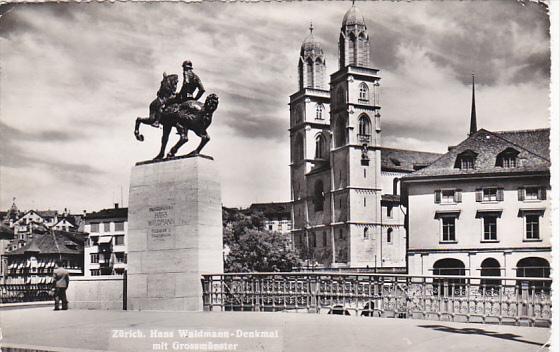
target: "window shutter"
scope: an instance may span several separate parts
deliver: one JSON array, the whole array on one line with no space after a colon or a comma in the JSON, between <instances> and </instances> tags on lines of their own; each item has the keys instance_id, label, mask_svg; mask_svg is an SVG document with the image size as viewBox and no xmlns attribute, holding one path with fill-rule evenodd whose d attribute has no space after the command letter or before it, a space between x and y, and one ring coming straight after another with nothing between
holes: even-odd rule
<instances>
[{"instance_id":1,"label":"window shutter","mask_svg":"<svg viewBox=\"0 0 560 352\"><path fill-rule=\"evenodd\" d=\"M454 193L454 199L455 203L461 203L462 201L462 190L460 189L456 189Z\"/></svg>"},{"instance_id":2,"label":"window shutter","mask_svg":"<svg viewBox=\"0 0 560 352\"><path fill-rule=\"evenodd\" d=\"M482 202L483 195L482 193L482 189L476 189L476 197L475 195L476 199L475 198L476 202Z\"/></svg>"},{"instance_id":3,"label":"window shutter","mask_svg":"<svg viewBox=\"0 0 560 352\"><path fill-rule=\"evenodd\" d=\"M434 202L437 204L441 203L441 190L436 190L434 194Z\"/></svg>"},{"instance_id":4,"label":"window shutter","mask_svg":"<svg viewBox=\"0 0 560 352\"><path fill-rule=\"evenodd\" d=\"M518 200L520 201L524 201L525 199L525 192L524 188L518 188Z\"/></svg>"},{"instance_id":5,"label":"window shutter","mask_svg":"<svg viewBox=\"0 0 560 352\"><path fill-rule=\"evenodd\" d=\"M540 189L539 187L539 192L538 196L539 200L546 200L546 189L545 187L541 187Z\"/></svg>"},{"instance_id":6,"label":"window shutter","mask_svg":"<svg viewBox=\"0 0 560 352\"><path fill-rule=\"evenodd\" d=\"M503 201L504 199L504 197L503 188L498 188L497 191L497 196L496 194L497 201Z\"/></svg>"}]
</instances>

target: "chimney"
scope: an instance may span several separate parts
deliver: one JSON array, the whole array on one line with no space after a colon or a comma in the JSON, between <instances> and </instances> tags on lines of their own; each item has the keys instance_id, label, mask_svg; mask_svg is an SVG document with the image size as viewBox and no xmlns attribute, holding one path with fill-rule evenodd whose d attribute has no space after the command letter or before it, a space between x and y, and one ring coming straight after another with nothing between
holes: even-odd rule
<instances>
[{"instance_id":1,"label":"chimney","mask_svg":"<svg viewBox=\"0 0 560 352\"><path fill-rule=\"evenodd\" d=\"M114 203L114 208L117 209L119 208L119 203Z\"/></svg>"}]
</instances>

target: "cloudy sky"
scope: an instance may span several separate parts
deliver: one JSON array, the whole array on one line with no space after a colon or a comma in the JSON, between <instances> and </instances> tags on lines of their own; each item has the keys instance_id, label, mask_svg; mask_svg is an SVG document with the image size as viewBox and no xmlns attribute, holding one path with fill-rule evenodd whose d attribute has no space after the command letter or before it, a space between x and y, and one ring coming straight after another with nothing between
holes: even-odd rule
<instances>
[{"instance_id":1,"label":"cloudy sky","mask_svg":"<svg viewBox=\"0 0 560 352\"><path fill-rule=\"evenodd\" d=\"M347 1L324 2L194 3L32 4L0 7L3 16L0 20L0 209L7 209L15 196L19 208L95 210L120 202L121 187L126 204L130 171L136 161L151 159L157 154L161 130L143 126L145 142L137 142L132 135L135 117L147 115L149 102L154 98L163 72L180 73L182 60L191 59L208 92L218 93L221 102L209 132L213 138L203 152L214 156L221 174L223 201L225 206L246 206L253 202L289 201L289 125L288 96L297 90L297 66L300 44L308 34L309 22L313 20L314 34L326 50L328 73L337 71L337 40L343 15L352 5ZM467 136L470 111L470 74L475 71L477 82L477 112L480 126L492 130L521 129L548 127L550 53L547 10L540 5L513 1L464 2L356 2L365 18L372 42L371 50L374 66L382 70L382 123L385 146L440 152ZM183 151L188 153L199 141L193 137Z\"/></svg>"}]
</instances>

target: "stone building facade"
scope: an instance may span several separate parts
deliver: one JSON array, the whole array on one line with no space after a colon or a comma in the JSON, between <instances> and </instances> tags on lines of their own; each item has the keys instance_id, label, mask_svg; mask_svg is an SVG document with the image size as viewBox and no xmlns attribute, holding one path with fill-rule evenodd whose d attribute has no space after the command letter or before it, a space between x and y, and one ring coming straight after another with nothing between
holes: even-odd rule
<instances>
[{"instance_id":1,"label":"stone building facade","mask_svg":"<svg viewBox=\"0 0 560 352\"><path fill-rule=\"evenodd\" d=\"M402 182L403 195L408 211L408 263L409 273L418 275L451 274L477 276L525 276L548 277L550 272L551 250L551 229L549 129L492 132L481 128L455 147L428 167L403 177Z\"/></svg>"},{"instance_id":2,"label":"stone building facade","mask_svg":"<svg viewBox=\"0 0 560 352\"><path fill-rule=\"evenodd\" d=\"M406 255L406 234L404 228L404 213L400 203L398 179L428 164L437 158L438 154L387 148L383 147L381 136L381 120L379 94L381 77L380 70L370 66L370 39L365 20L356 6L352 6L343 19L339 39L339 69L331 75L327 86L325 54L320 44L313 36L313 27L301 47L298 66L299 90L290 97L291 188L293 229L292 241L303 259L319 267L330 268L376 270L380 268L404 268Z\"/></svg>"},{"instance_id":3,"label":"stone building facade","mask_svg":"<svg viewBox=\"0 0 560 352\"><path fill-rule=\"evenodd\" d=\"M128 208L121 208L116 203L114 208L106 209L87 214L85 218L84 231L89 234L84 251L85 272L85 276L114 275L121 275L126 271L127 259Z\"/></svg>"}]
</instances>

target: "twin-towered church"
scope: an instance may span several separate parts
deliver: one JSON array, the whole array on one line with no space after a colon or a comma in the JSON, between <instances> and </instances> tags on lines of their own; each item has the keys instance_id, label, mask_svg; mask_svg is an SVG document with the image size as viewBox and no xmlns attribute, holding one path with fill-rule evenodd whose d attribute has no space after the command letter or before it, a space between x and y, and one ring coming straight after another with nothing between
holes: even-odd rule
<instances>
[{"instance_id":1,"label":"twin-towered church","mask_svg":"<svg viewBox=\"0 0 560 352\"><path fill-rule=\"evenodd\" d=\"M404 213L400 202L398 178L428 164L437 158L439 154L389 148L383 148L381 107L379 99L380 71L370 66L370 39L365 21L354 4L344 17L339 38L339 68L327 81L325 55L319 43L314 39L312 31L302 44L299 61L299 90L290 97L291 188L293 205L293 242L305 260L326 267L350 267L354 268L405 267L406 247L406 233L404 227Z\"/></svg>"},{"instance_id":2,"label":"twin-towered church","mask_svg":"<svg viewBox=\"0 0 560 352\"><path fill-rule=\"evenodd\" d=\"M550 271L551 235L549 129L493 132L477 128L473 77L473 96L469 137L443 154L430 153L384 147L382 140L382 116L379 98L380 70L370 67L370 39L364 19L354 4L343 18L338 44L339 58L338 70L327 81L324 51L311 32L301 46L299 62L299 90L290 97L291 184L293 229L292 240L302 258L315 267L371 271L395 269L418 275L436 274L547 277Z\"/></svg>"}]
</instances>

